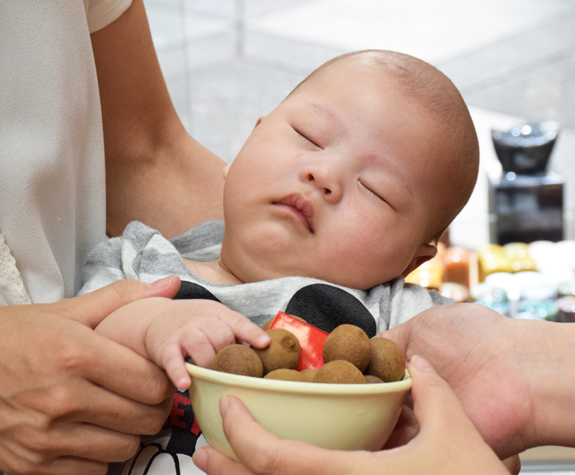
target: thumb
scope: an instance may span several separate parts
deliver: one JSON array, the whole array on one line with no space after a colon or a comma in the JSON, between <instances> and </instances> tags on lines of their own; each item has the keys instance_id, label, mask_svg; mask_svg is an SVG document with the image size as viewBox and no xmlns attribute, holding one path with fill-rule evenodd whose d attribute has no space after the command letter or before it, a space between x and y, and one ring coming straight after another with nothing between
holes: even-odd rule
<instances>
[{"instance_id":1,"label":"thumb","mask_svg":"<svg viewBox=\"0 0 575 475\"><path fill-rule=\"evenodd\" d=\"M467 417L459 400L446 381L442 379L428 361L415 354L408 365L408 370L412 378L412 396L415 415L420 425L420 433L430 430L435 431L443 427L466 426L474 427Z\"/></svg>"},{"instance_id":2,"label":"thumb","mask_svg":"<svg viewBox=\"0 0 575 475\"><path fill-rule=\"evenodd\" d=\"M57 313L63 316L79 322L91 328L95 328L103 319L116 310L130 303L144 298L155 297L173 298L177 293L180 287L180 280L178 276L172 275L159 280L151 284L129 280L119 280L100 289L81 296L50 304Z\"/></svg>"},{"instance_id":3,"label":"thumb","mask_svg":"<svg viewBox=\"0 0 575 475\"><path fill-rule=\"evenodd\" d=\"M414 412L420 424L420 431L417 437L408 443L404 453L419 453L418 457L412 459L424 460L427 466L432 468L410 473L428 473L505 474L510 475L496 455L485 442L465 413L462 405L450 387L435 371L427 361L415 355L411 360L408 369L412 377L412 396L414 403ZM405 470L397 473L407 473Z\"/></svg>"},{"instance_id":4,"label":"thumb","mask_svg":"<svg viewBox=\"0 0 575 475\"><path fill-rule=\"evenodd\" d=\"M386 338L393 341L397 344L404 354L407 354L407 349L408 345L411 335L411 330L413 326L412 319L399 325L387 330L380 333L375 336Z\"/></svg>"},{"instance_id":5,"label":"thumb","mask_svg":"<svg viewBox=\"0 0 575 475\"><path fill-rule=\"evenodd\" d=\"M330 450L313 446L303 442L282 439L272 434L256 422L249 410L240 399L234 396L228 395L220 399L219 407L222 415L224 433L239 461L248 469L248 473L275 475L316 475L320 474L341 475L355 473L378 473L375 468L364 469L365 462L372 462L373 458L365 456L366 452L360 451L352 451ZM201 462L210 469L210 462L213 467L213 471L208 470L209 475L217 475L225 473L234 474L245 473L241 471L232 471L232 465L223 465L228 463L224 456L214 457L214 452L203 453Z\"/></svg>"}]
</instances>

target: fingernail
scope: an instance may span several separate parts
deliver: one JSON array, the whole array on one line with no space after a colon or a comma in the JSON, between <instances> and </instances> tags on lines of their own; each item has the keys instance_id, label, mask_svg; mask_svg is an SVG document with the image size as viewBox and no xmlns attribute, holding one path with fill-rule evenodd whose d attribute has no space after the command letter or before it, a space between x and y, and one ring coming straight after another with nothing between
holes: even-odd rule
<instances>
[{"instance_id":1,"label":"fingernail","mask_svg":"<svg viewBox=\"0 0 575 475\"><path fill-rule=\"evenodd\" d=\"M219 407L221 416L224 417L229 407L229 396L223 396L220 400Z\"/></svg>"},{"instance_id":2,"label":"fingernail","mask_svg":"<svg viewBox=\"0 0 575 475\"><path fill-rule=\"evenodd\" d=\"M415 367L416 368L423 371L427 371L435 373L437 372L435 370L429 362L422 357L418 356L419 355L414 355L411 360L410 363L414 365Z\"/></svg>"},{"instance_id":3,"label":"fingernail","mask_svg":"<svg viewBox=\"0 0 575 475\"><path fill-rule=\"evenodd\" d=\"M263 334L258 337L257 340L258 345L262 346L266 345L270 342L270 338L268 334Z\"/></svg>"},{"instance_id":4,"label":"fingernail","mask_svg":"<svg viewBox=\"0 0 575 475\"><path fill-rule=\"evenodd\" d=\"M164 288L170 285L173 281L175 277L175 276L172 275L161 279L154 282L150 285L151 288L156 290Z\"/></svg>"},{"instance_id":5,"label":"fingernail","mask_svg":"<svg viewBox=\"0 0 575 475\"><path fill-rule=\"evenodd\" d=\"M207 462L208 456L207 452L204 448L200 448L196 450L192 456L193 461L196 466L202 470L205 471L207 467Z\"/></svg>"}]
</instances>

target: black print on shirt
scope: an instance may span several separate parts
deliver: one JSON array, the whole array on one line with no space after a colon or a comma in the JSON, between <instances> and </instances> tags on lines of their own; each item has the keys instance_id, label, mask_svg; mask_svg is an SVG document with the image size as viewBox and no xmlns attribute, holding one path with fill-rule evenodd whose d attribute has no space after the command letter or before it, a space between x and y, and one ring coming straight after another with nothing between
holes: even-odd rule
<instances>
[{"instance_id":1,"label":"black print on shirt","mask_svg":"<svg viewBox=\"0 0 575 475\"><path fill-rule=\"evenodd\" d=\"M184 454L192 456L195 450L196 442L200 435L200 428L195 418L189 397L187 389L184 393L176 392L174 395L172 409L164 426L172 429L172 435L166 448L167 452Z\"/></svg>"},{"instance_id":2,"label":"black print on shirt","mask_svg":"<svg viewBox=\"0 0 575 475\"><path fill-rule=\"evenodd\" d=\"M180 288L174 299L202 299L211 300L219 302L218 298L216 297L209 291L200 285L186 281L182 281Z\"/></svg>"},{"instance_id":3,"label":"black print on shirt","mask_svg":"<svg viewBox=\"0 0 575 475\"><path fill-rule=\"evenodd\" d=\"M375 336L377 329L375 319L359 299L343 289L327 284L312 284L297 291L289 300L285 312L302 318L308 323L328 333L341 324L353 324L363 329L370 338ZM212 293L199 284L182 281L180 289L174 299L206 299L220 302ZM268 317L274 318L275 314Z\"/></svg>"},{"instance_id":4,"label":"black print on shirt","mask_svg":"<svg viewBox=\"0 0 575 475\"><path fill-rule=\"evenodd\" d=\"M192 456L195 450L197 441L202 433L195 418L189 397L189 391L183 392L176 391L173 398L171 411L155 441L142 442L135 458L121 468L121 475L146 475L150 473L161 473L167 475L184 475L181 471L182 463L186 466L190 466Z\"/></svg>"},{"instance_id":5,"label":"black print on shirt","mask_svg":"<svg viewBox=\"0 0 575 475\"><path fill-rule=\"evenodd\" d=\"M302 288L293 295L286 308L285 312L300 317L310 324L328 333L332 331L341 324L353 324L363 329L370 338L375 336L377 330L375 320L367 309L355 296L340 288L325 284L313 284Z\"/></svg>"}]
</instances>

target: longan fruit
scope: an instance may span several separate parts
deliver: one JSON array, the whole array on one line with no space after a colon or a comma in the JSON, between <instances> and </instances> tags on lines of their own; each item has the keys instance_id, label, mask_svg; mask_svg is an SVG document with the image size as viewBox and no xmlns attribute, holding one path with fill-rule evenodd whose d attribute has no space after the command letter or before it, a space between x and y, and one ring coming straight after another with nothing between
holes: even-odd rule
<instances>
[{"instance_id":1,"label":"longan fruit","mask_svg":"<svg viewBox=\"0 0 575 475\"><path fill-rule=\"evenodd\" d=\"M348 361L355 365L361 372L365 371L370 361L371 349L370 340L364 330L354 325L344 324L335 328L329 335L324 342L322 353L324 364L336 360L343 360Z\"/></svg>"},{"instance_id":2,"label":"longan fruit","mask_svg":"<svg viewBox=\"0 0 575 475\"><path fill-rule=\"evenodd\" d=\"M261 360L263 364L263 369L264 375L274 370L283 368L288 369L296 369L299 363L301 352L299 341L292 333L284 329L272 329L267 331L270 337L270 343L266 348L260 349L254 348L254 350Z\"/></svg>"},{"instance_id":3,"label":"longan fruit","mask_svg":"<svg viewBox=\"0 0 575 475\"><path fill-rule=\"evenodd\" d=\"M319 368L314 377L313 383L326 383L349 384L364 384L365 380L364 376L355 365L347 361L341 360L336 360L330 362Z\"/></svg>"},{"instance_id":4,"label":"longan fruit","mask_svg":"<svg viewBox=\"0 0 575 475\"><path fill-rule=\"evenodd\" d=\"M264 376L264 379L270 379L290 381L295 381L302 382L303 380L301 373L296 370L283 368L281 369L277 369L270 372Z\"/></svg>"},{"instance_id":5,"label":"longan fruit","mask_svg":"<svg viewBox=\"0 0 575 475\"><path fill-rule=\"evenodd\" d=\"M309 382L313 382L314 377L318 370L317 368L309 368L304 370L303 369L300 373L301 377L302 377L302 381Z\"/></svg>"},{"instance_id":6,"label":"longan fruit","mask_svg":"<svg viewBox=\"0 0 575 475\"><path fill-rule=\"evenodd\" d=\"M261 360L255 351L249 347L241 344L232 344L221 349L217 354L212 365L212 369L218 371L235 374L262 378L263 374L263 365Z\"/></svg>"},{"instance_id":7,"label":"longan fruit","mask_svg":"<svg viewBox=\"0 0 575 475\"><path fill-rule=\"evenodd\" d=\"M389 382L398 381L402 379L405 373L406 361L404 354L395 342L386 338L378 337L374 337L370 340L371 344L371 360L365 372L367 374L377 376L385 382Z\"/></svg>"}]
</instances>

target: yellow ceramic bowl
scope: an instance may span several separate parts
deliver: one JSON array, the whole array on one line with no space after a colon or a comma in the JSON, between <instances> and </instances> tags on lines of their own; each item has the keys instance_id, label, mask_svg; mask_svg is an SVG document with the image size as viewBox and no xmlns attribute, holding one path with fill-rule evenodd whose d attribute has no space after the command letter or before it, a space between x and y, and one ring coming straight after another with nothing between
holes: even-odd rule
<instances>
[{"instance_id":1,"label":"yellow ceramic bowl","mask_svg":"<svg viewBox=\"0 0 575 475\"><path fill-rule=\"evenodd\" d=\"M270 380L236 375L211 370L186 363L188 370L192 376L192 383L189 392L193 409L199 425L206 439L211 446L231 457L235 456L225 437L218 405L221 397L225 395L234 395L243 401L258 422L268 430L283 439L299 440L320 447L343 450L379 450L389 437L399 417L405 396L411 387L411 380L407 370L402 381L390 383L368 384L328 384Z\"/></svg>"}]
</instances>

